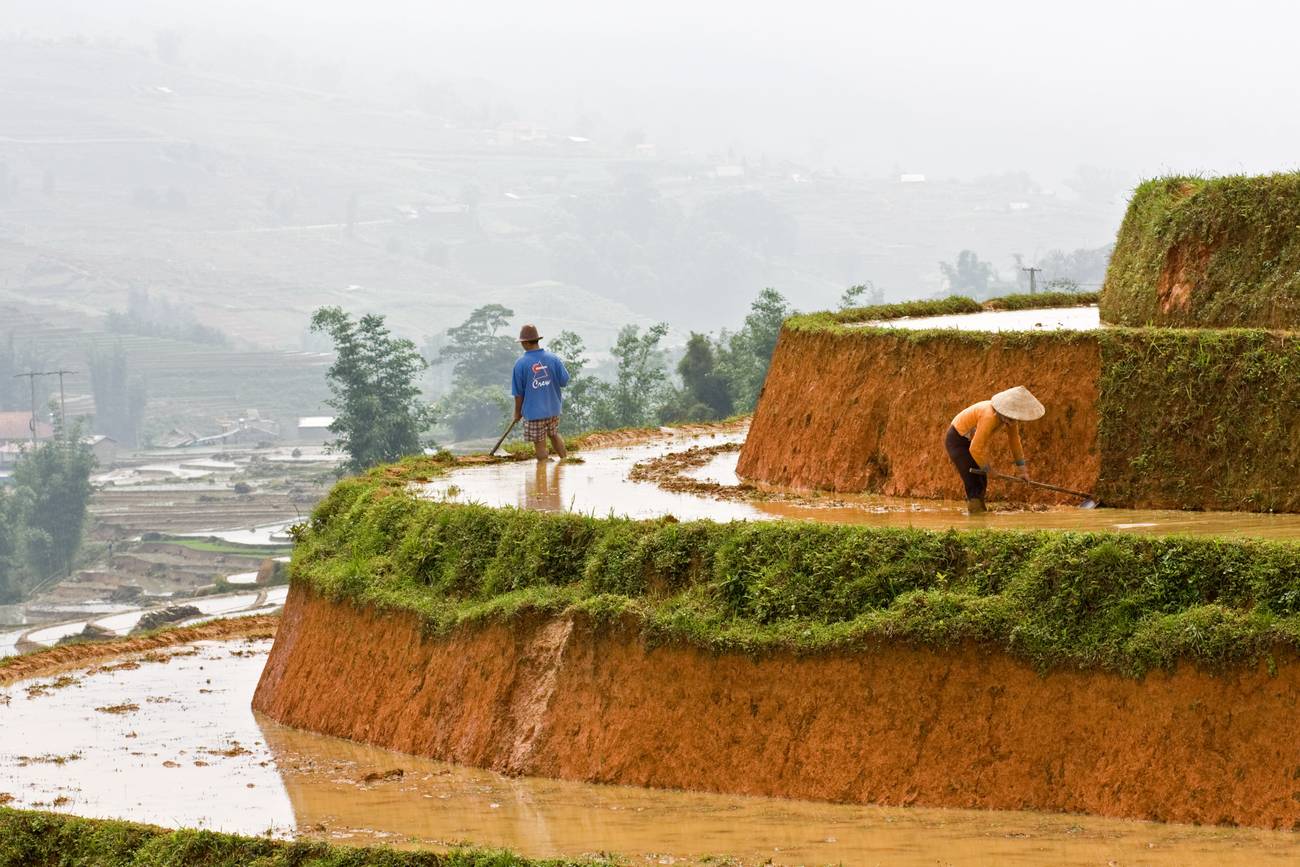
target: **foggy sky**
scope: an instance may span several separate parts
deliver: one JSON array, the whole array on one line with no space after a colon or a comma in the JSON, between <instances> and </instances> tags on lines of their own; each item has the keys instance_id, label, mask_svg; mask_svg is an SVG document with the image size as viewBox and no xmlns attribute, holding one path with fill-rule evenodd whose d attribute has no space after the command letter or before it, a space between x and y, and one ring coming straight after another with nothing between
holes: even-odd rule
<instances>
[{"instance_id":1,"label":"foggy sky","mask_svg":"<svg viewBox=\"0 0 1300 867\"><path fill-rule=\"evenodd\" d=\"M377 86L401 68L436 77L482 80L541 123L595 116L605 130L643 130L652 142L694 153L735 151L750 158L788 158L817 168L885 175L899 170L955 178L1024 170L1050 186L1085 164L1137 178L1169 173L1252 173L1296 169L1300 114L1290 109L1300 77L1300 54L1293 49L1300 8L1284 2L1099 2L1069 5L1034 2L785 3L719 2L625 4L504 0L479 4L377 0L362 3L232 0L217 4L152 0L3 0L0 33L141 37L162 28L184 33L192 55L237 63L239 44L279 44L298 56L341 64L350 87Z\"/></svg>"}]
</instances>

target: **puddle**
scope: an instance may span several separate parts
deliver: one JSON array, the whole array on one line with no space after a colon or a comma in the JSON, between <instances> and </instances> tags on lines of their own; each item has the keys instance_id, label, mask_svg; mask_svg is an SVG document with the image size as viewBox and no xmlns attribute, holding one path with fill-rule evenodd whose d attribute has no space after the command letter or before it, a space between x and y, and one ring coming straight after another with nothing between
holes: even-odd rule
<instances>
[{"instance_id":1,"label":"puddle","mask_svg":"<svg viewBox=\"0 0 1300 867\"><path fill-rule=\"evenodd\" d=\"M913 317L854 324L860 327L880 327L914 329L936 329L951 328L961 330L995 331L1076 330L1093 330L1101 327L1098 306L1093 306L1014 311L986 311L978 313L923 317Z\"/></svg>"},{"instance_id":2,"label":"puddle","mask_svg":"<svg viewBox=\"0 0 1300 867\"><path fill-rule=\"evenodd\" d=\"M5 738L0 744L0 791L14 796L13 806L54 809L78 814L287 837L300 834L353 843L385 842L402 847L442 847L458 842L509 848L533 857L572 857L597 852L617 852L635 863L693 862L722 855L745 863L948 864L1284 864L1300 857L1300 839L1291 833L1196 827L1028 813L865 807L513 778L400 754L284 727L253 714L248 706L270 642L205 642L167 652L165 663L145 659L72 673L57 689L52 678L11 685L0 702Z\"/></svg>"},{"instance_id":3,"label":"puddle","mask_svg":"<svg viewBox=\"0 0 1300 867\"><path fill-rule=\"evenodd\" d=\"M656 483L627 479L633 464L693 447L742 442L744 433L699 436L680 436L631 447L583 451L583 464L551 463L541 468L531 461L464 467L421 487L425 496L453 501L581 513L602 516L614 514L641 519L672 515L681 520L712 519L717 521L778 519L935 529L968 528L1105 531L1162 535L1183 534L1282 539L1300 539L1300 514L1275 514L1144 510L1056 508L1042 511L997 511L975 518L965 515L964 503L851 494L827 494L822 505L815 496L800 502L781 500L721 500L705 495L662 490ZM726 485L739 483L735 471L739 452L725 452L710 459L706 465L683 472L689 478Z\"/></svg>"}]
</instances>

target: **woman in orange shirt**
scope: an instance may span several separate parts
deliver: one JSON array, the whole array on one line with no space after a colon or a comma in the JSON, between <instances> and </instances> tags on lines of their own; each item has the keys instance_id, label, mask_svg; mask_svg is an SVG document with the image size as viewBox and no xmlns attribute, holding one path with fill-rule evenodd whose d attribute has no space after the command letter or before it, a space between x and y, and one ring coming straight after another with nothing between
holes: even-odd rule
<instances>
[{"instance_id":1,"label":"woman in orange shirt","mask_svg":"<svg viewBox=\"0 0 1300 867\"><path fill-rule=\"evenodd\" d=\"M993 433L1000 429L1006 430L1018 476L1027 480L1029 476L1019 430L1019 423L1039 419L1046 413L1043 405L1022 385L995 394L990 400L978 402L966 408L955 417L945 435L945 448L961 478L965 489L969 513L976 514L984 512L987 475L970 472L976 468L988 472L991 467L990 445Z\"/></svg>"}]
</instances>

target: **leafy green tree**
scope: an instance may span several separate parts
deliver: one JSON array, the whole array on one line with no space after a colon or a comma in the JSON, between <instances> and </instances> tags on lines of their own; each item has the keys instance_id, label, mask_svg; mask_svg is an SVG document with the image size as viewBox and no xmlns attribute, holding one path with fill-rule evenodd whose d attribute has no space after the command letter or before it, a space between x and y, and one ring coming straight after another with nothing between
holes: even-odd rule
<instances>
[{"instance_id":1,"label":"leafy green tree","mask_svg":"<svg viewBox=\"0 0 1300 867\"><path fill-rule=\"evenodd\" d=\"M69 572L81 544L87 509L92 490L89 479L95 464L94 452L84 443L80 425L73 425L25 454L14 469L14 481L22 512L21 543L29 569L38 580L55 574Z\"/></svg>"},{"instance_id":2,"label":"leafy green tree","mask_svg":"<svg viewBox=\"0 0 1300 867\"><path fill-rule=\"evenodd\" d=\"M851 286L842 293L839 303L839 309L843 310L883 304L884 300L884 292L875 286L870 280L864 283Z\"/></svg>"},{"instance_id":3,"label":"leafy green tree","mask_svg":"<svg viewBox=\"0 0 1300 867\"><path fill-rule=\"evenodd\" d=\"M492 435L510 414L509 377L520 350L516 339L508 333L501 333L514 315L513 311L499 304L489 304L475 309L463 323L447 330L445 339L429 343L440 343L439 363L451 366L452 381L450 390L439 403L439 414L446 422L457 440Z\"/></svg>"},{"instance_id":4,"label":"leafy green tree","mask_svg":"<svg viewBox=\"0 0 1300 867\"><path fill-rule=\"evenodd\" d=\"M668 332L667 323L658 323L641 332L638 326L628 325L623 327L611 352L617 362L617 374L615 382L599 389L593 414L594 426L599 428L641 427L655 423L655 409L662 404L669 388L661 342Z\"/></svg>"},{"instance_id":5,"label":"leafy green tree","mask_svg":"<svg viewBox=\"0 0 1300 867\"><path fill-rule=\"evenodd\" d=\"M994 268L990 263L981 261L974 251L962 249L955 264L940 262L939 266L947 283L950 294L964 293L977 297L986 295L994 278Z\"/></svg>"},{"instance_id":6,"label":"leafy green tree","mask_svg":"<svg viewBox=\"0 0 1300 867\"><path fill-rule=\"evenodd\" d=\"M0 603L10 602L20 598L21 588L19 581L17 555L19 515L16 498L0 487Z\"/></svg>"},{"instance_id":7,"label":"leafy green tree","mask_svg":"<svg viewBox=\"0 0 1300 867\"><path fill-rule=\"evenodd\" d=\"M665 421L708 420L724 418L733 413L733 402L727 379L718 371L718 360L713 341L705 334L692 332L688 341L685 352L676 368L682 382L682 388L666 406L660 417Z\"/></svg>"},{"instance_id":8,"label":"leafy green tree","mask_svg":"<svg viewBox=\"0 0 1300 867\"><path fill-rule=\"evenodd\" d=\"M721 354L717 368L727 381L735 412L749 412L756 406L784 319L790 314L791 310L784 297L774 289L768 288L761 292L753 303L741 329L727 339L725 352Z\"/></svg>"},{"instance_id":9,"label":"leafy green tree","mask_svg":"<svg viewBox=\"0 0 1300 867\"><path fill-rule=\"evenodd\" d=\"M447 338L438 361L451 364L453 376L457 384L487 385L507 382L513 365L519 353L519 346L513 335L500 333L514 315L512 310L497 303L476 308L462 324L446 330Z\"/></svg>"},{"instance_id":10,"label":"leafy green tree","mask_svg":"<svg viewBox=\"0 0 1300 867\"><path fill-rule=\"evenodd\" d=\"M478 385L463 383L453 388L438 404L438 415L450 428L455 439L462 440L485 436L499 432L511 416L513 406L508 389L498 385Z\"/></svg>"},{"instance_id":11,"label":"leafy green tree","mask_svg":"<svg viewBox=\"0 0 1300 867\"><path fill-rule=\"evenodd\" d=\"M435 421L434 411L421 397L417 380L427 365L411 340L392 337L381 314L367 314L356 320L337 306L316 309L311 321L311 329L330 335L337 355L327 374L333 397L327 402L337 414L329 429L338 436L333 445L349 455L348 469L356 471L418 452L422 447L421 437Z\"/></svg>"},{"instance_id":12,"label":"leafy green tree","mask_svg":"<svg viewBox=\"0 0 1300 867\"><path fill-rule=\"evenodd\" d=\"M595 405L605 384L583 373L588 364L584 342L578 334L564 330L549 342L548 349L562 359L570 376L569 384L563 391L563 406L560 425L563 434L573 434L593 429Z\"/></svg>"},{"instance_id":13,"label":"leafy green tree","mask_svg":"<svg viewBox=\"0 0 1300 867\"><path fill-rule=\"evenodd\" d=\"M120 443L132 447L138 445L140 428L147 399L145 383L142 377L129 375L127 359L122 346L119 342L111 351L95 349L91 351L88 362L90 370L92 391L95 403L96 430L112 437Z\"/></svg>"}]
</instances>

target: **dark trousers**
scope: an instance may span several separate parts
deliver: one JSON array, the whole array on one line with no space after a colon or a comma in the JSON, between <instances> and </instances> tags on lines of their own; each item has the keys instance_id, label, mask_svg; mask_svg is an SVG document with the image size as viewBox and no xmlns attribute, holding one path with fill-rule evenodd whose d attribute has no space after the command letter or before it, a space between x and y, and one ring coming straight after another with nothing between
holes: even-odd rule
<instances>
[{"instance_id":1,"label":"dark trousers","mask_svg":"<svg viewBox=\"0 0 1300 867\"><path fill-rule=\"evenodd\" d=\"M951 424L944 438L944 446L963 483L967 499L983 499L987 488L987 476L971 473L970 470L979 466L970 453L970 440L962 435Z\"/></svg>"}]
</instances>

